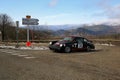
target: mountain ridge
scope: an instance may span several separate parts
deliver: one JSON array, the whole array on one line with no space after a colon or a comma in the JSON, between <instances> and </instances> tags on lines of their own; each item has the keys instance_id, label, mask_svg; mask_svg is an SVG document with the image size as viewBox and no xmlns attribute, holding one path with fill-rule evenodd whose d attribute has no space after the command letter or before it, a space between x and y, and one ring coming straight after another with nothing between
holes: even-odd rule
<instances>
[{"instance_id":1,"label":"mountain ridge","mask_svg":"<svg viewBox=\"0 0 120 80\"><path fill-rule=\"evenodd\" d=\"M34 26L30 26L30 29L39 30L44 30L48 31L46 30L52 31L50 32L54 35L59 35L70 34L74 34L74 35L78 34L93 35L105 35L112 34L116 34L120 33L120 25L108 25L104 24L94 25L86 25L88 24L80 25L73 25L67 24L69 25L44 25Z\"/></svg>"}]
</instances>

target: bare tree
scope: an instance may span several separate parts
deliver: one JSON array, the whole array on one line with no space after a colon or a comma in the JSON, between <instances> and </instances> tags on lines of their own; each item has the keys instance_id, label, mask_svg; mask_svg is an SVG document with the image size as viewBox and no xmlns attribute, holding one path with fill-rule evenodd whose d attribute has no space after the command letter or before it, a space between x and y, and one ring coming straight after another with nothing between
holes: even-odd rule
<instances>
[{"instance_id":1,"label":"bare tree","mask_svg":"<svg viewBox=\"0 0 120 80\"><path fill-rule=\"evenodd\" d=\"M8 26L9 27L13 25L13 21L12 21L11 17L10 17L6 14L0 14L0 29L2 33L2 41L6 40L5 39L5 32Z\"/></svg>"}]
</instances>

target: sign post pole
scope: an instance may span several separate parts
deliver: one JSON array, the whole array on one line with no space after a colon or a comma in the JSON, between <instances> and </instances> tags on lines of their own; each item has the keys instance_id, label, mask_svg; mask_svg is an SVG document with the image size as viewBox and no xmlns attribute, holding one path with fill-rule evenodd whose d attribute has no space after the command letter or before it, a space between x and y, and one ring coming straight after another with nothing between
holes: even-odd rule
<instances>
[{"instance_id":1,"label":"sign post pole","mask_svg":"<svg viewBox=\"0 0 120 80\"><path fill-rule=\"evenodd\" d=\"M27 25L27 42L29 42L29 25Z\"/></svg>"},{"instance_id":2,"label":"sign post pole","mask_svg":"<svg viewBox=\"0 0 120 80\"><path fill-rule=\"evenodd\" d=\"M30 45L29 34L29 23L27 26L27 44L25 45L30 46L31 44ZM28 24L29 22L29 21L31 17L32 16L27 15L26 18L27 20L28 18Z\"/></svg>"},{"instance_id":3,"label":"sign post pole","mask_svg":"<svg viewBox=\"0 0 120 80\"><path fill-rule=\"evenodd\" d=\"M17 49L19 47L18 42L18 36L19 30L18 32L19 25L19 21L16 21L16 38L17 42L16 47Z\"/></svg>"},{"instance_id":4,"label":"sign post pole","mask_svg":"<svg viewBox=\"0 0 120 80\"><path fill-rule=\"evenodd\" d=\"M26 46L31 46L31 43L29 39L29 26L32 25L38 25L39 24L38 21L40 20L33 18L30 17L32 16L27 15L26 18L22 18L22 23L23 25L27 25L27 41Z\"/></svg>"}]
</instances>

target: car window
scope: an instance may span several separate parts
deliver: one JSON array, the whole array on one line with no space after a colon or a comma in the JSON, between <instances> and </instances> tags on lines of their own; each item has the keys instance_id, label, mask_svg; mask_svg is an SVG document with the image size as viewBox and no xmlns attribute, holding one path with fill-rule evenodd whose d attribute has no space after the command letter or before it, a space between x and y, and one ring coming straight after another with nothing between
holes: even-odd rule
<instances>
[{"instance_id":1,"label":"car window","mask_svg":"<svg viewBox=\"0 0 120 80\"><path fill-rule=\"evenodd\" d=\"M84 39L84 42L88 42L88 40L86 39Z\"/></svg>"},{"instance_id":2,"label":"car window","mask_svg":"<svg viewBox=\"0 0 120 80\"><path fill-rule=\"evenodd\" d=\"M77 38L76 41L79 42L83 42L83 39L81 38Z\"/></svg>"},{"instance_id":3,"label":"car window","mask_svg":"<svg viewBox=\"0 0 120 80\"><path fill-rule=\"evenodd\" d=\"M83 38L78 38L76 39L78 46L77 44L78 47L76 48L83 48Z\"/></svg>"},{"instance_id":4,"label":"car window","mask_svg":"<svg viewBox=\"0 0 120 80\"><path fill-rule=\"evenodd\" d=\"M73 38L71 37L67 37L62 40L66 41L73 41Z\"/></svg>"}]
</instances>

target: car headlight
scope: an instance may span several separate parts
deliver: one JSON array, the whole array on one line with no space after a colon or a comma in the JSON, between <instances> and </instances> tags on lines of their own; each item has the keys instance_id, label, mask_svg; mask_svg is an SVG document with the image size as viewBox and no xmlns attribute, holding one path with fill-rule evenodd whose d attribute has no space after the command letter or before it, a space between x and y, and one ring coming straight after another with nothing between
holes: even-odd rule
<instances>
[{"instance_id":1,"label":"car headlight","mask_svg":"<svg viewBox=\"0 0 120 80\"><path fill-rule=\"evenodd\" d=\"M53 42L48 43L51 45L52 43Z\"/></svg>"},{"instance_id":2,"label":"car headlight","mask_svg":"<svg viewBox=\"0 0 120 80\"><path fill-rule=\"evenodd\" d=\"M60 44L60 47L65 46L65 44Z\"/></svg>"},{"instance_id":3,"label":"car headlight","mask_svg":"<svg viewBox=\"0 0 120 80\"><path fill-rule=\"evenodd\" d=\"M60 47L64 46L62 45L64 44L60 44Z\"/></svg>"}]
</instances>

